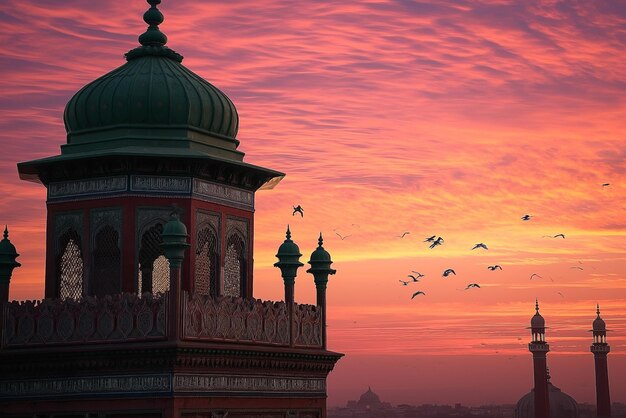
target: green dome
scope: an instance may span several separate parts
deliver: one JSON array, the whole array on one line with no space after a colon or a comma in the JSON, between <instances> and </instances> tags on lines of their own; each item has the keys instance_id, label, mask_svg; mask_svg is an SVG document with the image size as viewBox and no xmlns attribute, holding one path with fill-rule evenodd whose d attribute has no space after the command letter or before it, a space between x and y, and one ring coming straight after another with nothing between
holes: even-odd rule
<instances>
[{"instance_id":1,"label":"green dome","mask_svg":"<svg viewBox=\"0 0 626 418\"><path fill-rule=\"evenodd\" d=\"M238 116L235 106L223 92L181 64L183 57L166 46L167 38L157 27L163 20L163 16L156 6L161 1L147 0L152 6L143 16L149 27L139 38L141 45L126 54L127 63L88 84L76 93L65 106L64 117L68 145L63 147L63 153L72 153L124 147L135 145L151 148L193 148L210 154L219 155L241 160L236 149L239 143L235 138L238 130Z\"/></svg>"},{"instance_id":2,"label":"green dome","mask_svg":"<svg viewBox=\"0 0 626 418\"><path fill-rule=\"evenodd\" d=\"M131 128L187 127L201 132L235 138L238 130L238 116L235 106L225 94L169 56L163 54L147 55L130 58L127 63L90 83L77 92L66 105L64 116L65 127L71 143L72 134L95 130L104 131L120 127Z\"/></svg>"}]
</instances>

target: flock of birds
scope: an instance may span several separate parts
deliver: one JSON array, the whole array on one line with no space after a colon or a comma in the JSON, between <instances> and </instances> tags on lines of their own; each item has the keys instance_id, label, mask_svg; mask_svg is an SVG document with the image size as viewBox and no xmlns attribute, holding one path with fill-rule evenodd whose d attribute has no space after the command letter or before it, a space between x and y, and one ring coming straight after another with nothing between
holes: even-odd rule
<instances>
[{"instance_id":1,"label":"flock of birds","mask_svg":"<svg viewBox=\"0 0 626 418\"><path fill-rule=\"evenodd\" d=\"M398 280L402 286L408 286L413 283L419 283L426 275L412 269L412 272L406 276L412 280ZM445 242L443 237L437 235L433 235L425 238L423 242L429 244L428 248L432 250L439 246L442 246ZM293 211L292 216L299 214L304 218L304 210L301 205L293 206ZM441 277L447 278L451 275L457 276L455 270L451 268L447 268L442 273ZM474 245L470 250L489 250L488 246L481 242ZM477 283L470 283L462 290L479 289L482 287ZM425 292L421 290L417 290L411 294L411 300L421 295L426 296ZM561 233L554 235L544 235L543 238L558 238L565 239L565 234ZM491 271L502 270L502 266L498 264L486 266ZM519 218L523 221L530 221L534 216L529 214L525 214ZM334 233L343 241L352 235L341 235L335 228ZM395 237L402 239L412 233L409 231L405 231ZM541 275L534 273L530 276L530 280L537 279L544 279ZM572 269L584 270L581 266L573 266ZM610 183L602 183L602 188L610 186ZM556 292L562 297L564 297L563 292ZM554 281L551 277L550 280Z\"/></svg>"}]
</instances>

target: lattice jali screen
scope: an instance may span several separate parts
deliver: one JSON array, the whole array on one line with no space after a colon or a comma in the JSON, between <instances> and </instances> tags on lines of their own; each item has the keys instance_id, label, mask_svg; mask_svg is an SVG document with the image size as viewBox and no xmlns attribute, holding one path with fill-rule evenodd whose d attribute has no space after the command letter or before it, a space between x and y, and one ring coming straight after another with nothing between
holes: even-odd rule
<instances>
[{"instance_id":1,"label":"lattice jali screen","mask_svg":"<svg viewBox=\"0 0 626 418\"><path fill-rule=\"evenodd\" d=\"M93 261L93 280L91 284L91 294L99 296L121 293L121 273L120 258L121 254L119 246L119 233L111 225L106 225L99 230L96 234L94 242Z\"/></svg>"},{"instance_id":2,"label":"lattice jali screen","mask_svg":"<svg viewBox=\"0 0 626 418\"><path fill-rule=\"evenodd\" d=\"M238 297L242 296L242 285L245 279L246 270L245 255L245 244L242 238L237 234L233 234L228 239L225 257L224 274L224 295Z\"/></svg>"},{"instance_id":3,"label":"lattice jali screen","mask_svg":"<svg viewBox=\"0 0 626 418\"><path fill-rule=\"evenodd\" d=\"M217 295L216 289L217 281L218 261L217 240L215 231L211 227L207 226L198 231L197 236L195 267L194 288L196 293L204 295Z\"/></svg>"},{"instance_id":4,"label":"lattice jali screen","mask_svg":"<svg viewBox=\"0 0 626 418\"><path fill-rule=\"evenodd\" d=\"M163 254L154 261L153 265L152 280L152 293L156 294L159 293L163 293L169 290L170 284L170 265L169 261Z\"/></svg>"},{"instance_id":5,"label":"lattice jali screen","mask_svg":"<svg viewBox=\"0 0 626 418\"><path fill-rule=\"evenodd\" d=\"M161 246L162 240L163 224L157 223L149 229L142 235L138 261L139 261L138 270L138 293L149 292L156 293L165 291L169 289L169 281L170 277L169 266L169 261L165 258Z\"/></svg>"},{"instance_id":6,"label":"lattice jali screen","mask_svg":"<svg viewBox=\"0 0 626 418\"><path fill-rule=\"evenodd\" d=\"M74 229L70 229L60 237L60 246L63 250L58 260L59 298L64 299L69 298L78 299L83 296L84 281L83 270L84 266L82 252L80 246L80 237Z\"/></svg>"}]
</instances>

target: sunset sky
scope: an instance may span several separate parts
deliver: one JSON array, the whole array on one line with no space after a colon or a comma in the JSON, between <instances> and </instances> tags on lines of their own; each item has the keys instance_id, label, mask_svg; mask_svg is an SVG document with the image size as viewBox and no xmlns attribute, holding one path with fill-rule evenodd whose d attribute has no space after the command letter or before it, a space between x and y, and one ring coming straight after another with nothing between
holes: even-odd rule
<instances>
[{"instance_id":1,"label":"sunset sky","mask_svg":"<svg viewBox=\"0 0 626 418\"><path fill-rule=\"evenodd\" d=\"M274 190L257 192L255 223L255 298L279 300L283 297L282 279L272 263L288 222L306 262L321 230L338 272L328 283L329 348L346 354L329 377L329 406L343 405L370 387L386 401L394 403L514 403L533 386L528 326L537 296L547 323L548 363L554 384L581 402L596 402L590 330L598 302L609 329L611 400L626 402L626 183L626 3L622 1L484 0L471 1L347 0L341 1L249 0L210 1L164 0L162 30L169 38L168 46L184 56L184 65L225 92L236 105L240 118L239 140L247 162L288 173ZM3 0L0 6L0 223L9 225L10 237L21 255L11 283L11 299L43 297L45 210L45 187L19 180L15 163L58 154L66 138L61 114L67 102L83 85L125 63L123 54L138 45L137 38L146 28L141 17L149 5L142 0ZM296 282L296 301L314 304L314 281L302 268ZM413 269L426 275L420 283L400 284ZM432 235L443 236L445 244L430 250L423 239ZM304 207L304 218L290 216L293 204ZM458 275L442 279L445 268L453 268ZM481 241L490 249L470 250ZM502 271L488 271L492 264L501 264ZM482 288L462 290L472 281ZM409 299L416 289L427 295ZM534 272L543 278L528 280Z\"/></svg>"}]
</instances>

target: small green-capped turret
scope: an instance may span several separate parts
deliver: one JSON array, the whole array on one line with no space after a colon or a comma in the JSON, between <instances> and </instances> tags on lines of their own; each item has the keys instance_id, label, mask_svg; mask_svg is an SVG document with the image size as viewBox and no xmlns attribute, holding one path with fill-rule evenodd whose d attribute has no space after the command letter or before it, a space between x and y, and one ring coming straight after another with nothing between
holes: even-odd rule
<instances>
[{"instance_id":1,"label":"small green-capped turret","mask_svg":"<svg viewBox=\"0 0 626 418\"><path fill-rule=\"evenodd\" d=\"M22 265L15 260L19 255L16 250L15 246L12 244L8 238L9 234L7 225L5 227L3 239L0 242L0 280L9 281L15 267L19 267Z\"/></svg>"},{"instance_id":2,"label":"small green-capped turret","mask_svg":"<svg viewBox=\"0 0 626 418\"><path fill-rule=\"evenodd\" d=\"M330 254L323 248L323 238L321 232L318 241L318 247L312 252L309 263L312 266L306 272L313 274L316 285L326 284L328 281L328 276L336 274L336 270L330 267L333 262L332 262Z\"/></svg>"},{"instance_id":3,"label":"small green-capped turret","mask_svg":"<svg viewBox=\"0 0 626 418\"><path fill-rule=\"evenodd\" d=\"M285 241L281 244L276 255L279 261L274 264L274 266L280 268L282 276L285 282L294 282L298 268L304 266L299 260L302 255L297 244L291 240L291 234L289 226L287 228Z\"/></svg>"}]
</instances>

